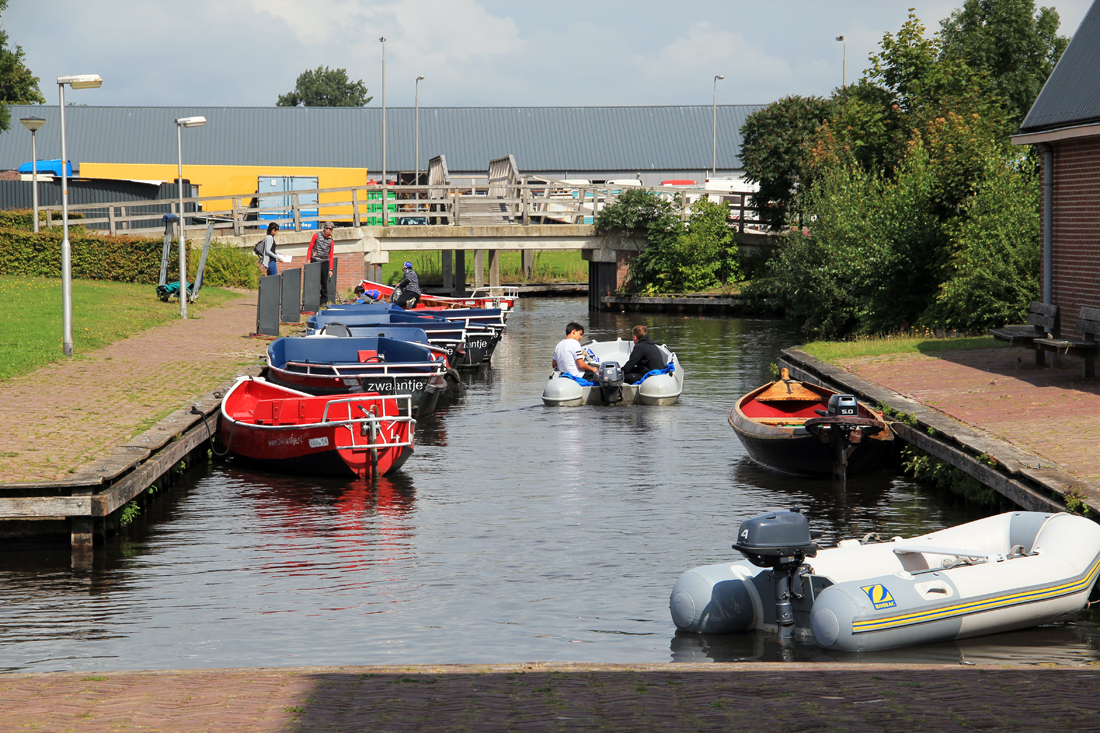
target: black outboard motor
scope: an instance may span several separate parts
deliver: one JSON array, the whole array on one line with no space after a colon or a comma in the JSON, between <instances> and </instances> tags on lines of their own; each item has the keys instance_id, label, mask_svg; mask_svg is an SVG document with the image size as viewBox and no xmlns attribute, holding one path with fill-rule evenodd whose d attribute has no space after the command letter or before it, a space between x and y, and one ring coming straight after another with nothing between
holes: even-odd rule
<instances>
[{"instance_id":1,"label":"black outboard motor","mask_svg":"<svg viewBox=\"0 0 1100 733\"><path fill-rule=\"evenodd\" d=\"M392 292L390 299L390 303L396 303L402 294L403 291L401 287L395 287Z\"/></svg>"},{"instance_id":2,"label":"black outboard motor","mask_svg":"<svg viewBox=\"0 0 1100 733\"><path fill-rule=\"evenodd\" d=\"M852 395L835 394L830 397L827 408L826 414L832 416L856 416L858 413L858 406L856 398Z\"/></svg>"},{"instance_id":3,"label":"black outboard motor","mask_svg":"<svg viewBox=\"0 0 1100 733\"><path fill-rule=\"evenodd\" d=\"M842 480L846 479L848 455L852 447L860 443L864 437L875 435L885 427L875 419L860 416L858 403L854 395L834 394L830 396L826 410L814 410L821 417L807 419L804 424L805 429L826 444L832 445L834 450L834 476Z\"/></svg>"},{"instance_id":4,"label":"black outboard motor","mask_svg":"<svg viewBox=\"0 0 1100 733\"><path fill-rule=\"evenodd\" d=\"M606 404L614 404L622 401L622 386L624 382L624 376L620 365L612 360L599 364L598 379L602 401Z\"/></svg>"},{"instance_id":5,"label":"black outboard motor","mask_svg":"<svg viewBox=\"0 0 1100 733\"><path fill-rule=\"evenodd\" d=\"M806 557L815 557L818 549L813 541L807 518L797 511L775 511L753 517L741 523L734 548L742 553L749 562L758 567L771 568L775 579L776 615L780 639L791 638L795 621L791 598L801 598L801 568Z\"/></svg>"}]
</instances>

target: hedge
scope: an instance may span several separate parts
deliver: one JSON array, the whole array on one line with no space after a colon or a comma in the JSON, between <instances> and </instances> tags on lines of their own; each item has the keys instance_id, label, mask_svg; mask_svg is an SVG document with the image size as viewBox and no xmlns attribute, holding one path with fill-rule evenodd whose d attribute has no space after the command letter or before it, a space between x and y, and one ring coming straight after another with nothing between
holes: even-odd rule
<instances>
[{"instance_id":1,"label":"hedge","mask_svg":"<svg viewBox=\"0 0 1100 733\"><path fill-rule=\"evenodd\" d=\"M0 228L17 228L29 230L33 229L32 225L33 213L31 209L12 209L10 210L0 210ZM83 219L83 214L70 211L69 216L70 221ZM41 210L39 212L40 229L45 225L46 219L46 212ZM55 215L53 221L58 222L61 218Z\"/></svg>"},{"instance_id":2,"label":"hedge","mask_svg":"<svg viewBox=\"0 0 1100 733\"><path fill-rule=\"evenodd\" d=\"M153 284L158 283L163 245L163 239L92 235L80 228L70 228L70 242L72 254L72 274L74 278ZM0 274L48 277L61 277L61 251L62 233L60 229L42 230L37 235L25 229L0 227ZM172 247L170 253L169 274L178 273L178 247Z\"/></svg>"}]
</instances>

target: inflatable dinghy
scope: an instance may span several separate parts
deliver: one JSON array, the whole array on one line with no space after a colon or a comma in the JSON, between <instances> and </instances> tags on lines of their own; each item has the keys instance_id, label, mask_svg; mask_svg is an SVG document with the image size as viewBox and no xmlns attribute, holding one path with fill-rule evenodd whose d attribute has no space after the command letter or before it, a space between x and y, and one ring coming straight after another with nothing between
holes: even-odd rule
<instances>
[{"instance_id":1,"label":"inflatable dinghy","mask_svg":"<svg viewBox=\"0 0 1100 733\"><path fill-rule=\"evenodd\" d=\"M552 373L544 389L542 397L544 404L550 406L577 406L591 404L618 404L671 405L677 402L682 391L684 373L675 354L664 345L657 346L665 358L666 368L648 373L636 384L625 384L621 367L629 360L634 341L617 340L613 342L591 342L585 346L586 359L591 365L599 367L599 381L579 380L558 371Z\"/></svg>"},{"instance_id":2,"label":"inflatable dinghy","mask_svg":"<svg viewBox=\"0 0 1100 733\"><path fill-rule=\"evenodd\" d=\"M735 547L747 558L743 561L699 567L682 574L672 590L669 607L677 628L688 632L721 633L777 628L780 637L809 636L825 648L847 651L870 651L992 634L1048 623L1084 608L1100 570L1100 526L1086 518L1062 513L1009 512L910 539L898 537L882 542L874 535L841 541L836 548L819 549L812 540L806 517L796 512L775 511L742 522Z\"/></svg>"}]
</instances>

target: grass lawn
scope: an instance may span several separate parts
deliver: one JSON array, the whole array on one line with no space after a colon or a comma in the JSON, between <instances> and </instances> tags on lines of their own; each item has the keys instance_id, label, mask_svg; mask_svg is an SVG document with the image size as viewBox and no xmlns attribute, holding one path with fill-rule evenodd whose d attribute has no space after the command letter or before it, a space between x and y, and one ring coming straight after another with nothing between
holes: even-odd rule
<instances>
[{"instance_id":1,"label":"grass lawn","mask_svg":"<svg viewBox=\"0 0 1100 733\"><path fill-rule=\"evenodd\" d=\"M521 253L517 250L507 250L500 253L501 282L517 283L588 282L588 262L582 259L580 250L539 251L534 254L534 265L531 278L523 279L521 269ZM384 279L388 285L400 281L403 262L408 261L413 263L420 282L424 284L442 284L442 253L438 251L390 251L389 256L390 262L383 266ZM473 283L474 269L474 253L467 250L465 260L468 285ZM485 276L488 281L488 253L485 258Z\"/></svg>"},{"instance_id":2,"label":"grass lawn","mask_svg":"<svg viewBox=\"0 0 1100 733\"><path fill-rule=\"evenodd\" d=\"M40 366L62 359L62 292L60 279L0 275L0 380L29 372ZM154 285L81 280L73 280L73 334L75 355L93 350L147 329L179 319L179 301L165 303L156 298ZM204 286L198 300L188 306L189 316L240 297L237 293Z\"/></svg>"},{"instance_id":3,"label":"grass lawn","mask_svg":"<svg viewBox=\"0 0 1100 733\"><path fill-rule=\"evenodd\" d=\"M820 360L829 362L866 357L923 353L927 354L941 352L1002 346L990 336L982 336L958 338L938 338L923 336L902 335L898 336L875 337L842 342L828 341L813 342L801 347L802 350Z\"/></svg>"}]
</instances>

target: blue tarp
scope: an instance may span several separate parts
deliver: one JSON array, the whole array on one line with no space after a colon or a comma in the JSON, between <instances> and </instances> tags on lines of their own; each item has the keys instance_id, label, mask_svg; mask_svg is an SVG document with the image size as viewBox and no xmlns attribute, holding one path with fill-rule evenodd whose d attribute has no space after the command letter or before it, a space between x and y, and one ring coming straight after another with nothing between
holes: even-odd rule
<instances>
[{"instance_id":1,"label":"blue tarp","mask_svg":"<svg viewBox=\"0 0 1100 733\"><path fill-rule=\"evenodd\" d=\"M60 158L51 160L41 160L37 161L37 170L39 174L51 174L58 177L62 175ZM24 174L32 174L32 162L23 163L19 168L19 173ZM72 166L70 161L67 165L66 175L72 178Z\"/></svg>"}]
</instances>

